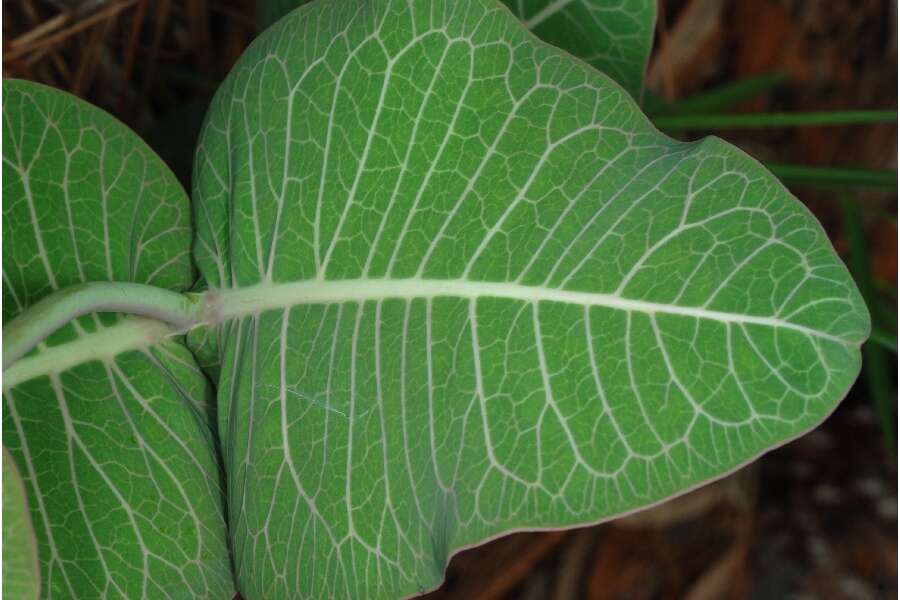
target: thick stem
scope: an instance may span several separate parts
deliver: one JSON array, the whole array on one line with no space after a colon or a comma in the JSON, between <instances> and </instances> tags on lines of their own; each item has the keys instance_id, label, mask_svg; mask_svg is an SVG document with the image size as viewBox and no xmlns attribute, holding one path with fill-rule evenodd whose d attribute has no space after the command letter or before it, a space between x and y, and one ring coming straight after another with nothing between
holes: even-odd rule
<instances>
[{"instance_id":1,"label":"thick stem","mask_svg":"<svg viewBox=\"0 0 900 600\"><path fill-rule=\"evenodd\" d=\"M57 291L34 304L3 327L2 336L3 340L2 367L4 371L49 335L73 319L88 313L101 312L121 312L153 318L170 324L179 329L186 329L200 321L203 305L196 296L190 296L144 284L117 282L92 282L72 286Z\"/></svg>"}]
</instances>

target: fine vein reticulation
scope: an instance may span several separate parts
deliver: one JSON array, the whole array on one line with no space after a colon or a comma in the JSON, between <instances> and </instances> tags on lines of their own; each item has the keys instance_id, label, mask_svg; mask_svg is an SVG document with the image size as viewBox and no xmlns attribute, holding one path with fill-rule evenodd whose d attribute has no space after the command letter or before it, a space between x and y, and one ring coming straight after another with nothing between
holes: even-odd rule
<instances>
[{"instance_id":1,"label":"fine vein reticulation","mask_svg":"<svg viewBox=\"0 0 900 600\"><path fill-rule=\"evenodd\" d=\"M251 46L215 98L195 160L195 258L217 310L218 413L238 587L246 598L401 597L437 586L450 553L509 531L597 522L654 503L731 471L820 422L843 396L859 370L859 345L868 334L868 316L853 284L815 219L758 163L717 139L683 145L656 132L621 87L586 65L536 40L507 9L487 0L314 3L280 21Z\"/></svg>"},{"instance_id":2,"label":"fine vein reticulation","mask_svg":"<svg viewBox=\"0 0 900 600\"><path fill-rule=\"evenodd\" d=\"M619 83L636 99L640 99L643 86L643 78L651 48L656 17L656 2L652 0L502 0L522 20L524 25L544 41L562 49L587 62Z\"/></svg>"},{"instance_id":3,"label":"fine vein reticulation","mask_svg":"<svg viewBox=\"0 0 900 600\"><path fill-rule=\"evenodd\" d=\"M41 597L130 599L187 598L230 598L234 590L227 547L221 479L210 422L211 388L186 347L170 337L172 329L161 322L94 313L67 324L3 374L3 439L21 473L37 541ZM3 80L3 324L54 292L87 282L138 282L182 293L191 283L189 201L172 173L135 134L103 112L63 92L25 81Z\"/></svg>"}]
</instances>

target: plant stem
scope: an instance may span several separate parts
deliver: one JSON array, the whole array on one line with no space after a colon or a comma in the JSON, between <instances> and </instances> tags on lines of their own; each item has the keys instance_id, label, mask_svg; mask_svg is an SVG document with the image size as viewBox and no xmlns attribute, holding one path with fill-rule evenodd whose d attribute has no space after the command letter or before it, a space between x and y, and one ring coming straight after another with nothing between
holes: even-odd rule
<instances>
[{"instance_id":1,"label":"plant stem","mask_svg":"<svg viewBox=\"0 0 900 600\"><path fill-rule=\"evenodd\" d=\"M825 167L772 163L767 163L766 167L775 175L787 183L817 187L867 188L871 189L896 190L898 174L896 170L884 170L857 168Z\"/></svg>"},{"instance_id":2,"label":"plant stem","mask_svg":"<svg viewBox=\"0 0 900 600\"><path fill-rule=\"evenodd\" d=\"M870 123L896 123L898 116L897 111L879 110L852 110L844 111L793 113L726 114L664 115L653 118L655 125L660 129L671 131L698 129L728 129L775 128L801 126L846 125Z\"/></svg>"},{"instance_id":3,"label":"plant stem","mask_svg":"<svg viewBox=\"0 0 900 600\"><path fill-rule=\"evenodd\" d=\"M149 317L168 323L179 329L185 329L200 321L202 305L195 296L190 296L144 284L117 282L90 282L76 285L59 290L44 298L24 311L2 329L3 344L2 367L4 371L49 335L73 319L88 313L101 312L122 312Z\"/></svg>"}]
</instances>

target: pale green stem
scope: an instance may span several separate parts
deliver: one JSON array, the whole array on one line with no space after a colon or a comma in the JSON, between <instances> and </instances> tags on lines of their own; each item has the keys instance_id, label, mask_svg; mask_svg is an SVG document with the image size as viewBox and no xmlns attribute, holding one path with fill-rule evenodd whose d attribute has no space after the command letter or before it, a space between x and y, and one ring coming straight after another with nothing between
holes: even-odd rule
<instances>
[{"instance_id":1,"label":"pale green stem","mask_svg":"<svg viewBox=\"0 0 900 600\"><path fill-rule=\"evenodd\" d=\"M92 282L71 286L55 292L31 306L2 328L3 347L2 356L2 367L4 371L49 335L73 319L89 313L104 312L120 312L144 316L168 323L180 330L186 329L200 321L203 307L197 295L188 295L143 284L119 282Z\"/></svg>"}]
</instances>

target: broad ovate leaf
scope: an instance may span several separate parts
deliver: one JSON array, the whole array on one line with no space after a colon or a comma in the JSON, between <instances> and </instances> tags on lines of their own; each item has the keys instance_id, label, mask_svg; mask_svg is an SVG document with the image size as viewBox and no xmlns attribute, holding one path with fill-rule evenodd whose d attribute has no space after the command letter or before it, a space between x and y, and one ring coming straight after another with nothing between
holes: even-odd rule
<instances>
[{"instance_id":1,"label":"broad ovate leaf","mask_svg":"<svg viewBox=\"0 0 900 600\"><path fill-rule=\"evenodd\" d=\"M531 31L543 40L566 51L587 62L620 83L635 99L640 99L643 88L644 76L651 49L656 18L656 0L502 0Z\"/></svg>"},{"instance_id":2,"label":"broad ovate leaf","mask_svg":"<svg viewBox=\"0 0 900 600\"><path fill-rule=\"evenodd\" d=\"M290 598L398 598L438 586L450 554L507 532L591 524L651 505L720 477L817 425L833 410L857 375L869 319L860 296L816 220L759 163L717 139L682 144L656 131L621 87L588 65L536 39L506 8L486 0L311 3L288 15L253 43L217 94L202 133L195 166L196 257L218 325L202 344L219 352L218 409L237 585L247 600Z\"/></svg>"},{"instance_id":3,"label":"broad ovate leaf","mask_svg":"<svg viewBox=\"0 0 900 600\"><path fill-rule=\"evenodd\" d=\"M67 325L3 373L3 439L22 475L38 543L42 579L41 592L44 598L230 598L233 587L228 557L221 477L209 415L212 390L187 349L159 322L113 315L89 315ZM51 292L76 283L95 281L133 281L181 291L191 284L189 201L172 174L135 134L103 112L63 92L32 83L7 80L3 82L3 318L5 323Z\"/></svg>"},{"instance_id":4,"label":"broad ovate leaf","mask_svg":"<svg viewBox=\"0 0 900 600\"><path fill-rule=\"evenodd\" d=\"M501 0L525 25L544 41L565 50L610 76L629 91L634 98L641 98L645 71L651 50L656 16L656 0ZM311 0L257 0L256 29L263 31L288 13Z\"/></svg>"},{"instance_id":5,"label":"broad ovate leaf","mask_svg":"<svg viewBox=\"0 0 900 600\"><path fill-rule=\"evenodd\" d=\"M4 600L37 600L40 592L40 576L36 542L30 516L24 487L16 465L8 451L4 447L2 469L2 596Z\"/></svg>"}]
</instances>

